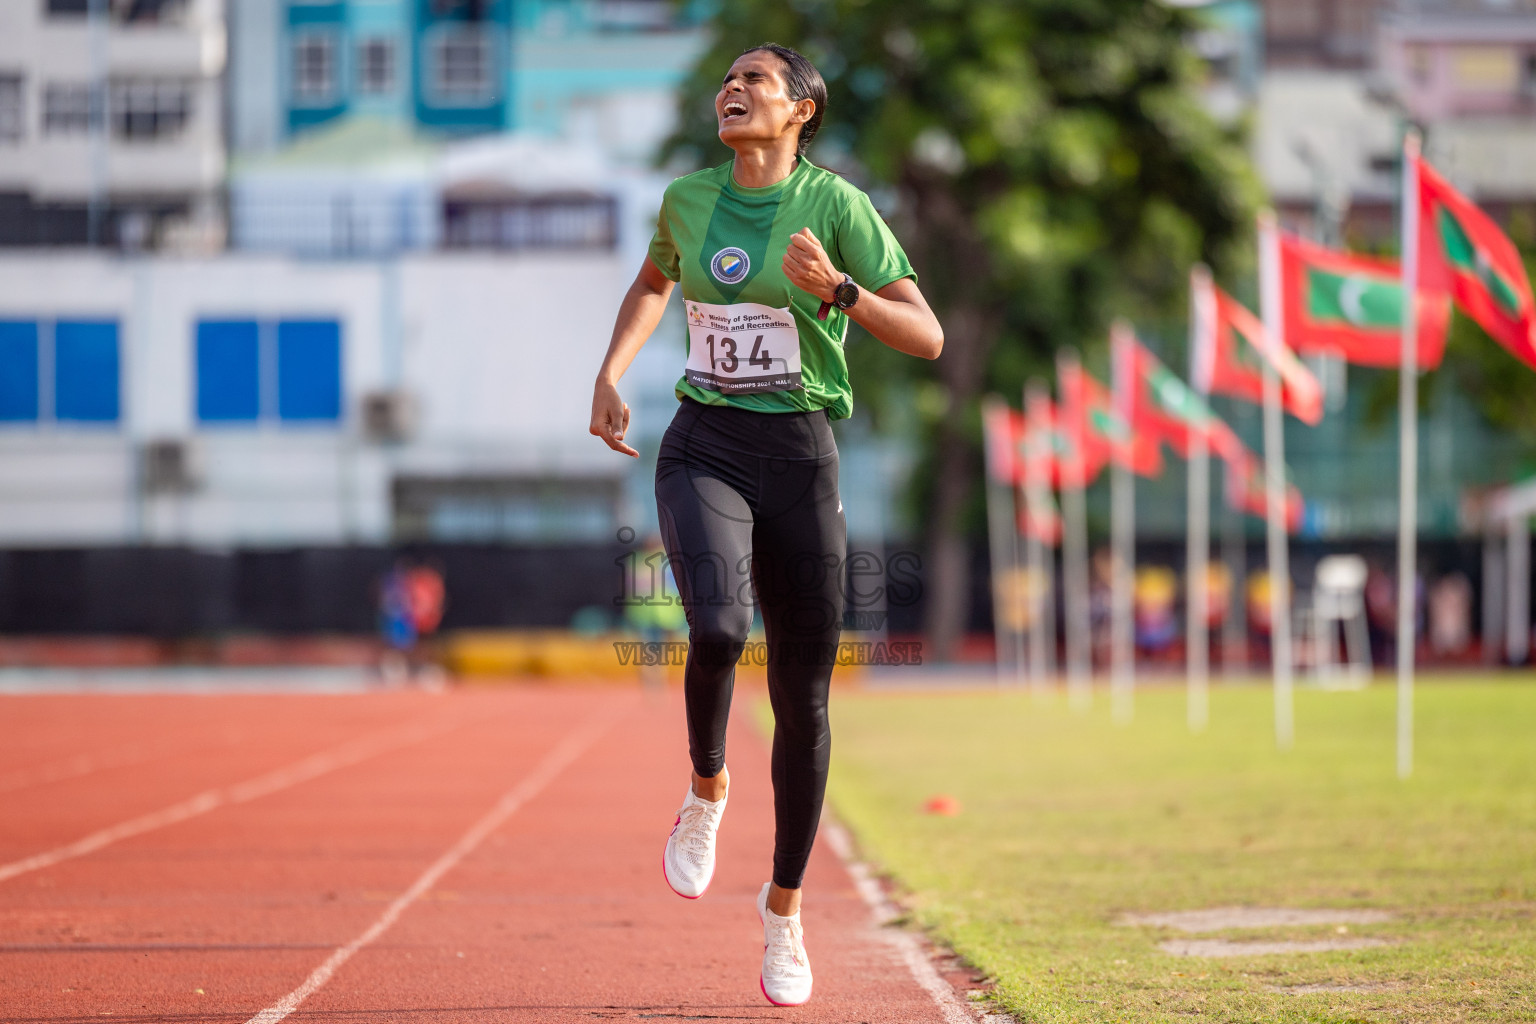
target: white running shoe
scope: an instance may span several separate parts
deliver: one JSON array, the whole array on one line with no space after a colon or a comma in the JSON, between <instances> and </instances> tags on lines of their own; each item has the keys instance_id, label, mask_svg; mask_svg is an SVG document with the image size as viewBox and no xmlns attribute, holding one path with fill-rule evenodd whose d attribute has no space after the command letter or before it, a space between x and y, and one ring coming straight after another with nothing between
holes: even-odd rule
<instances>
[{"instance_id":1,"label":"white running shoe","mask_svg":"<svg viewBox=\"0 0 1536 1024\"><path fill-rule=\"evenodd\" d=\"M760 978L760 989L769 1002L777 1006L796 1006L807 1002L811 996L813 979L804 943L800 914L784 918L768 910L767 901L770 885L765 883L757 899L757 909L764 928L765 947Z\"/></svg>"},{"instance_id":2,"label":"white running shoe","mask_svg":"<svg viewBox=\"0 0 1536 1024\"><path fill-rule=\"evenodd\" d=\"M728 799L723 797L718 801L708 801L697 796L690 786L664 850L663 865L665 878L672 890L685 898L696 899L702 896L712 880L716 861L715 852L717 831Z\"/></svg>"}]
</instances>

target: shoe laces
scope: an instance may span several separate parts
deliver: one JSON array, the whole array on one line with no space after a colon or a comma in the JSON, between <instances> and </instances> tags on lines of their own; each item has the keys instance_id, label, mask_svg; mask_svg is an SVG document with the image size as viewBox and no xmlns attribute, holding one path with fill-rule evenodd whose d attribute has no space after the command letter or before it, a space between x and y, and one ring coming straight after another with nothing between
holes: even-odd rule
<instances>
[{"instance_id":1,"label":"shoe laces","mask_svg":"<svg viewBox=\"0 0 1536 1024\"><path fill-rule=\"evenodd\" d=\"M675 844L679 854L685 857L695 865L701 867L708 859L710 852L710 841L714 820L709 808L699 801L690 801L680 810Z\"/></svg>"},{"instance_id":2,"label":"shoe laces","mask_svg":"<svg viewBox=\"0 0 1536 1024\"><path fill-rule=\"evenodd\" d=\"M766 966L777 973L797 973L808 968L808 960L803 941L803 929L798 916L790 918L768 919L766 926L767 947L766 954Z\"/></svg>"}]
</instances>

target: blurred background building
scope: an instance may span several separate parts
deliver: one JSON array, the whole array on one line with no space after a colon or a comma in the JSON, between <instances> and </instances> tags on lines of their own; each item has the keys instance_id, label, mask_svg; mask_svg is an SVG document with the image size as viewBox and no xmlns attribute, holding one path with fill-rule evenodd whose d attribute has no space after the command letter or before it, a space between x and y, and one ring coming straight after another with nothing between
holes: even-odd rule
<instances>
[{"instance_id":1,"label":"blurred background building","mask_svg":"<svg viewBox=\"0 0 1536 1024\"><path fill-rule=\"evenodd\" d=\"M643 257L668 171L653 161L675 122L678 86L706 45L715 2L657 0L10 0L0 5L0 631L370 629L374 580L402 544L448 563L449 625L566 624L576 610L610 601L620 527L646 533L655 519L649 467L618 459L587 435L589 389L620 296ZM1256 166L1287 224L1318 238L1372 248L1394 236L1398 139L1409 118L1424 125L1431 157L1483 205L1536 210L1536 0L1184 0L1208 15L1190 47L1206 62L1210 110L1250 136ZM1354 392L1317 431L1292 426L1287 444L1318 544L1386 540L1396 519L1391 431L1364 431L1367 400ZM1520 455L1453 399L1424 423L1426 531L1452 545L1469 529L1461 512L1467 491L1513 475ZM902 438L875 437L859 416L842 428L852 537L873 546L901 544L915 528L895 512L914 453ZM670 417L683 331L671 314L625 381L638 439L654 442ZM1178 470L1157 484L1172 500L1139 502L1142 536L1174 543L1183 533ZM1230 413L1251 441L1258 423Z\"/></svg>"},{"instance_id":2,"label":"blurred background building","mask_svg":"<svg viewBox=\"0 0 1536 1024\"><path fill-rule=\"evenodd\" d=\"M32 0L5 6L0 34L0 423L0 545L16 550L7 576L12 620L68 628L72 612L19 608L38 592L25 567L111 548L182 548L220 560L244 549L383 549L400 542L608 545L631 516L632 473L586 435L585 389L610 332L614 305L643 253L665 176L648 164L675 117L673 91L703 42L699 15L661 0L593 3L424 0L382 2ZM667 353L659 351L651 391L671 388ZM355 574L364 585L376 558L363 557Z\"/></svg>"},{"instance_id":3,"label":"blurred background building","mask_svg":"<svg viewBox=\"0 0 1536 1024\"><path fill-rule=\"evenodd\" d=\"M1319 241L1369 251L1396 250L1401 136L1410 122L1422 128L1428 158L1494 215L1536 228L1536 176L1530 175L1536 139L1536 2L1514 0L1215 0L1202 4L1213 26L1194 43L1208 67L1207 104L1217 116L1248 131L1255 167L1284 225ZM1287 456L1308 504L1306 534L1317 541L1354 544L1390 541L1396 517L1396 438L1372 382L1372 371L1348 368L1356 386L1348 388L1343 364L1314 365L1332 394L1328 415L1316 429L1287 422ZM1457 388L1441 388L1421 427L1421 523L1427 537L1443 544L1469 538L1480 528L1467 496L1532 470L1522 443L1489 427ZM1140 513L1142 532L1177 539L1182 510L1171 500ZM1249 442L1259 444L1257 413L1245 404L1215 400ZM1183 490L1181 472L1149 485L1171 499Z\"/></svg>"},{"instance_id":4,"label":"blurred background building","mask_svg":"<svg viewBox=\"0 0 1536 1024\"><path fill-rule=\"evenodd\" d=\"M223 115L227 36L222 0L20 0L0 6L0 246L109 246L131 252L165 245L209 249L221 245L220 213L226 163Z\"/></svg>"}]
</instances>

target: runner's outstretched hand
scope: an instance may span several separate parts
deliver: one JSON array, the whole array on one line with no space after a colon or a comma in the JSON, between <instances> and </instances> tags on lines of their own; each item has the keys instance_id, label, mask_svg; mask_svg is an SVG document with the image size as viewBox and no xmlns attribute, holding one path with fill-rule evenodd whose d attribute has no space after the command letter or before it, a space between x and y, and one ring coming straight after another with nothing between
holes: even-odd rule
<instances>
[{"instance_id":1,"label":"runner's outstretched hand","mask_svg":"<svg viewBox=\"0 0 1536 1024\"><path fill-rule=\"evenodd\" d=\"M623 442L630 420L630 408L621 398L615 385L600 379L595 386L590 427L590 433L601 438L613 450L638 458L639 452Z\"/></svg>"},{"instance_id":2,"label":"runner's outstretched hand","mask_svg":"<svg viewBox=\"0 0 1536 1024\"><path fill-rule=\"evenodd\" d=\"M793 284L827 302L832 302L835 288L844 282L843 274L836 270L821 243L807 226L791 237L782 265L783 272Z\"/></svg>"}]
</instances>

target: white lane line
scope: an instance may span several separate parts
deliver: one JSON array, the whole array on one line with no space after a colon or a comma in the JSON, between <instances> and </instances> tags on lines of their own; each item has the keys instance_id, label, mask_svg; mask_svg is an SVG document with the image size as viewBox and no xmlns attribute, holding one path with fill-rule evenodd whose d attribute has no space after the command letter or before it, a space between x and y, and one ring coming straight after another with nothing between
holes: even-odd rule
<instances>
[{"instance_id":1,"label":"white lane line","mask_svg":"<svg viewBox=\"0 0 1536 1024\"><path fill-rule=\"evenodd\" d=\"M1004 1013L989 1013L959 997L954 988L937 971L918 938L910 932L892 925L901 913L884 895L871 869L856 858L851 837L843 826L828 811L821 820L820 831L844 865L861 897L869 908L881 935L890 942L918 985L932 998L945 1024L975 1024L979 1021L995 1024L1012 1024L1012 1019Z\"/></svg>"},{"instance_id":2,"label":"white lane line","mask_svg":"<svg viewBox=\"0 0 1536 1024\"><path fill-rule=\"evenodd\" d=\"M444 853L389 905L377 920L353 940L338 948L297 988L274 1004L249 1019L245 1024L275 1024L294 1012L307 998L324 986L353 955L383 934L411 904L432 888L442 877L573 762L626 712L631 702L627 700L617 708L601 709L543 758L530 773L508 791Z\"/></svg>"},{"instance_id":3,"label":"white lane line","mask_svg":"<svg viewBox=\"0 0 1536 1024\"><path fill-rule=\"evenodd\" d=\"M401 747L411 745L456 727L455 722L440 722L434 725L395 729L353 740L244 782L205 791L172 805L106 828L63 846L22 859L0 865L0 882L94 852L119 841L193 818L222 806L247 802Z\"/></svg>"}]
</instances>

